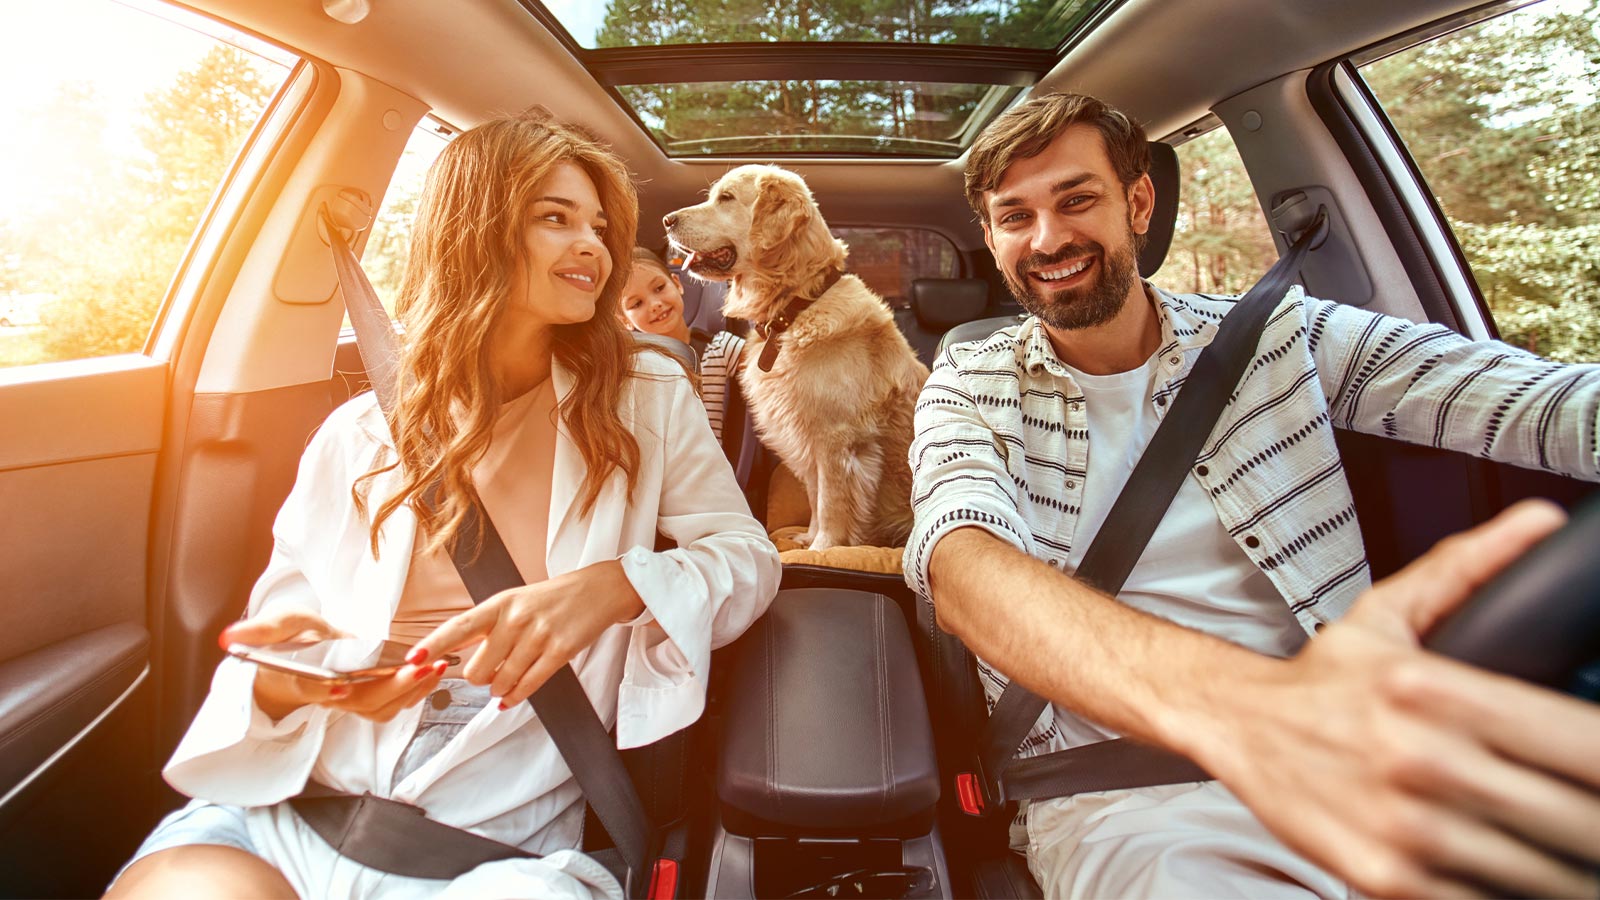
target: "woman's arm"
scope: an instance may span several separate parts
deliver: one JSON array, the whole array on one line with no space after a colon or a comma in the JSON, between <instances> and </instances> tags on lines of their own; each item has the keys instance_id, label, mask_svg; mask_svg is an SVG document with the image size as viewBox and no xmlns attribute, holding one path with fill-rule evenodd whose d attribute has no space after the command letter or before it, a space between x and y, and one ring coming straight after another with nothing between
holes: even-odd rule
<instances>
[{"instance_id":1,"label":"woman's arm","mask_svg":"<svg viewBox=\"0 0 1600 900\"><path fill-rule=\"evenodd\" d=\"M638 417L656 427L636 429L644 458L658 453L662 461L659 485L641 483L637 491L659 490L656 527L679 546L659 553L636 546L617 559L598 563L534 584L505 591L449 621L417 645L416 664L482 637L484 646L469 662L465 674L476 683L490 683L507 708L525 700L552 674L609 628L622 623L632 627L619 696L618 741L623 747L652 742L695 721L702 709L711 649L737 638L767 607L776 592L781 567L776 550L751 514L689 383L680 373L647 373L661 379L647 386L640 405L662 404L666 411Z\"/></svg>"}]
</instances>

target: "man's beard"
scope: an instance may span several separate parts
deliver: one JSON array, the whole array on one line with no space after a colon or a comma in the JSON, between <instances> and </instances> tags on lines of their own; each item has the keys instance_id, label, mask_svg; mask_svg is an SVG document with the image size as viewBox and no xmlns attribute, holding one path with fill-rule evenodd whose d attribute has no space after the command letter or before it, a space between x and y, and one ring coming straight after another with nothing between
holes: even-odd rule
<instances>
[{"instance_id":1,"label":"man's beard","mask_svg":"<svg viewBox=\"0 0 1600 900\"><path fill-rule=\"evenodd\" d=\"M1138 276L1133 251L1134 235L1130 227L1127 240L1114 252L1108 254L1102 245L1093 241L1070 244L1051 254L1034 253L1018 262L1014 272L1002 271L1006 282L1017 301L1030 313L1052 328L1067 330L1091 328L1112 320L1121 310ZM1055 265L1068 259L1090 257L1101 266L1091 283L1070 289L1052 292L1048 297L1043 293L1050 288L1029 277L1028 272Z\"/></svg>"}]
</instances>

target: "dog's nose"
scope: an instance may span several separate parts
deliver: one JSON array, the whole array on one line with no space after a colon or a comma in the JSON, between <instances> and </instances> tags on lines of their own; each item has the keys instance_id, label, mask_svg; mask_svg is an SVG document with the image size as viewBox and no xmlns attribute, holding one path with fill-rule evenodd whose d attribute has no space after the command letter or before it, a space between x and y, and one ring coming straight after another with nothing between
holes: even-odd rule
<instances>
[{"instance_id":1,"label":"dog's nose","mask_svg":"<svg viewBox=\"0 0 1600 900\"><path fill-rule=\"evenodd\" d=\"M668 213L662 220L664 227L669 230L675 227L678 218L676 213Z\"/></svg>"}]
</instances>

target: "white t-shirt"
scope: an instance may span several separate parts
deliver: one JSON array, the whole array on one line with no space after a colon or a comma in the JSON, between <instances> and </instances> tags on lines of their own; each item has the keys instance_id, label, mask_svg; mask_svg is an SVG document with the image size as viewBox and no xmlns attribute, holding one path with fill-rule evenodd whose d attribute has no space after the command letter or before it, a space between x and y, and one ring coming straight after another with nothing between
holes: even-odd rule
<instances>
[{"instance_id":1,"label":"white t-shirt","mask_svg":"<svg viewBox=\"0 0 1600 900\"><path fill-rule=\"evenodd\" d=\"M1271 656L1288 657L1306 642L1305 632L1268 578L1250 560L1221 523L1210 500L1195 478L1187 476L1119 595L1120 600L1143 611ZM1089 437L1088 464L1081 511L1071 543L1070 568L1075 571L1160 423L1152 397L1155 357L1138 369L1110 375L1089 375L1067 367L1084 395ZM1117 736L1056 707L1056 722L1070 747Z\"/></svg>"}]
</instances>

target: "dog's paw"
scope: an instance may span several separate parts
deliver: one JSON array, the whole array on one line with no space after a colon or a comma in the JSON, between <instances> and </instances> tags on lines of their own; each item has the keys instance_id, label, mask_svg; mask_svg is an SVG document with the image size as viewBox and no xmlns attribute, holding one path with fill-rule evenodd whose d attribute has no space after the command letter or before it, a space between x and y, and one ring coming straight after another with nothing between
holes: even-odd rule
<instances>
[{"instance_id":1,"label":"dog's paw","mask_svg":"<svg viewBox=\"0 0 1600 900\"><path fill-rule=\"evenodd\" d=\"M808 530L791 536L787 539L802 548L810 548L815 538L814 532Z\"/></svg>"},{"instance_id":2,"label":"dog's paw","mask_svg":"<svg viewBox=\"0 0 1600 900\"><path fill-rule=\"evenodd\" d=\"M840 546L841 542L835 539L831 536L824 533L817 536L809 542L809 549L819 551L827 550L836 546Z\"/></svg>"}]
</instances>

